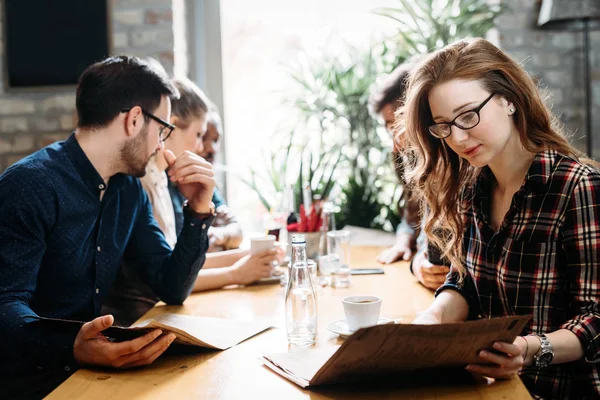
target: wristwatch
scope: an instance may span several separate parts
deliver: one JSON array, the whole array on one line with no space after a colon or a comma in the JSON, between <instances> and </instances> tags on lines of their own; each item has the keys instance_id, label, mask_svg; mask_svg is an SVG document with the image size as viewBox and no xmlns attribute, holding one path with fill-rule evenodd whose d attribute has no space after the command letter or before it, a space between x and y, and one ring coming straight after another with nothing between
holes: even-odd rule
<instances>
[{"instance_id":1,"label":"wristwatch","mask_svg":"<svg viewBox=\"0 0 600 400\"><path fill-rule=\"evenodd\" d=\"M541 348L533 357L535 367L540 368L544 368L548 366L552 362L554 355L553 347L545 334L535 335L541 342Z\"/></svg>"},{"instance_id":2,"label":"wristwatch","mask_svg":"<svg viewBox=\"0 0 600 400\"><path fill-rule=\"evenodd\" d=\"M216 216L216 210L215 205L211 200L209 207L209 212L205 213L198 213L196 212L189 206L187 200L184 204L183 209L184 215L190 217L198 219L206 219L210 217Z\"/></svg>"}]
</instances>

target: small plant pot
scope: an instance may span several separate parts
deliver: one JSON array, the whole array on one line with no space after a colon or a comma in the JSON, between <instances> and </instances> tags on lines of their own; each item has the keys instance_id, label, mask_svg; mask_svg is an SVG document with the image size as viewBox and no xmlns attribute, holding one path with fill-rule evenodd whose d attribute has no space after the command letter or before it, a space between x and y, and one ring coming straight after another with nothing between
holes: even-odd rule
<instances>
[{"instance_id":1,"label":"small plant pot","mask_svg":"<svg viewBox=\"0 0 600 400\"><path fill-rule=\"evenodd\" d=\"M320 241L321 232L289 232L288 237L288 254L291 255L291 250L292 246L291 241L293 235L305 235L306 244L307 258L318 262Z\"/></svg>"}]
</instances>

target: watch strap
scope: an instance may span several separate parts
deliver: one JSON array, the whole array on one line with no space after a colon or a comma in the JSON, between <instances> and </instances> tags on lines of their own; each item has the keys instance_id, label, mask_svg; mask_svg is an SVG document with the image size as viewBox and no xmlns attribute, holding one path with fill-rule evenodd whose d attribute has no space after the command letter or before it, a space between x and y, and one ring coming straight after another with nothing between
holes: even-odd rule
<instances>
[{"instance_id":1,"label":"watch strap","mask_svg":"<svg viewBox=\"0 0 600 400\"><path fill-rule=\"evenodd\" d=\"M553 348L549 340L545 334L538 334L540 335L535 335L540 341L541 346L539 350L533 357L536 368L544 368L548 366L551 362L553 358L554 354Z\"/></svg>"},{"instance_id":2,"label":"watch strap","mask_svg":"<svg viewBox=\"0 0 600 400\"><path fill-rule=\"evenodd\" d=\"M198 213L196 212L189 206L187 200L184 204L183 208L184 214L185 215L192 218L203 220L212 217L216 216L216 210L215 206L213 202L211 202L209 208L209 212L205 213Z\"/></svg>"}]
</instances>

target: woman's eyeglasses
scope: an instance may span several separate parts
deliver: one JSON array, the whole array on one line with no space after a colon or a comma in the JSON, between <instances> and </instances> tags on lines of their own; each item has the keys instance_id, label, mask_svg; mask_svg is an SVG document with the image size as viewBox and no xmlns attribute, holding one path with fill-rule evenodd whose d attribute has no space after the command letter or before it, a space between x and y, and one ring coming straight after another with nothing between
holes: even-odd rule
<instances>
[{"instance_id":1,"label":"woman's eyeglasses","mask_svg":"<svg viewBox=\"0 0 600 400\"><path fill-rule=\"evenodd\" d=\"M454 125L463 130L471 129L477 126L480 121L480 110L494 97L495 93L491 93L489 97L480 104L477 108L463 112L456 117L453 121L433 124L428 129L431 135L440 139L445 139L451 135L451 127Z\"/></svg>"}]
</instances>

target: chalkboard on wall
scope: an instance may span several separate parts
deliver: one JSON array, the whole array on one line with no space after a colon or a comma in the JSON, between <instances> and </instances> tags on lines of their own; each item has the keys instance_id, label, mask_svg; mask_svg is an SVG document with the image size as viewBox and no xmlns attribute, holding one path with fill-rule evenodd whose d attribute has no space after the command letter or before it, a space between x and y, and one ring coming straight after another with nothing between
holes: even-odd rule
<instances>
[{"instance_id":1,"label":"chalkboard on wall","mask_svg":"<svg viewBox=\"0 0 600 400\"><path fill-rule=\"evenodd\" d=\"M80 75L86 67L107 57L109 53L108 0L4 0L2 9L5 44L5 61L6 83L9 88L25 88L76 84Z\"/></svg>"}]
</instances>

